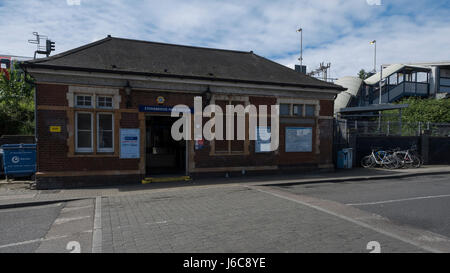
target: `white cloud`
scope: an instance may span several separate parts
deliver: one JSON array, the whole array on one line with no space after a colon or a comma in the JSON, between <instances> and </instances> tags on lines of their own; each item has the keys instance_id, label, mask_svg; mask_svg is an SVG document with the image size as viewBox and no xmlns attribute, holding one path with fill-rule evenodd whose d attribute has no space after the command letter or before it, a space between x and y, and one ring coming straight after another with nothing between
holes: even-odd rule
<instances>
[{"instance_id":1,"label":"white cloud","mask_svg":"<svg viewBox=\"0 0 450 273\"><path fill-rule=\"evenodd\" d=\"M34 46L26 43L34 30L47 35L56 42L57 53L103 38L109 34L119 37L250 51L269 58L291 67L296 63L299 53L299 34L295 32L298 27L304 28L304 63L311 69L323 61L332 63L331 76L355 75L361 67L371 71L373 67L373 48L368 42L377 39L378 55L378 64L385 63L422 61L450 59L450 51L446 49L450 41L450 31L448 13L450 9L444 2L436 1L424 3L401 0L393 1L382 0L382 6L371 6L364 0L327 0L323 1L289 0L281 1L257 0L202 1L198 0L172 1L81 0L81 5L67 5L66 0L48 0L44 1L17 0L0 2L0 36L3 40L0 44L0 53L7 54L33 56Z\"/></svg>"}]
</instances>

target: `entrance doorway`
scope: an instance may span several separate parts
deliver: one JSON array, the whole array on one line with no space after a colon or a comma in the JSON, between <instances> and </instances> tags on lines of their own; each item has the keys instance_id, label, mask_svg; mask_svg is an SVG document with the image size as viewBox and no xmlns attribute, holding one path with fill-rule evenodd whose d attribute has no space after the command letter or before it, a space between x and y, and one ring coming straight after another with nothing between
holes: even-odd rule
<instances>
[{"instance_id":1,"label":"entrance doorway","mask_svg":"<svg viewBox=\"0 0 450 273\"><path fill-rule=\"evenodd\" d=\"M172 125L178 118L167 116L153 116L146 116L146 175L157 175L168 174L185 175L186 167L186 140L175 141L171 135L171 129Z\"/></svg>"}]
</instances>

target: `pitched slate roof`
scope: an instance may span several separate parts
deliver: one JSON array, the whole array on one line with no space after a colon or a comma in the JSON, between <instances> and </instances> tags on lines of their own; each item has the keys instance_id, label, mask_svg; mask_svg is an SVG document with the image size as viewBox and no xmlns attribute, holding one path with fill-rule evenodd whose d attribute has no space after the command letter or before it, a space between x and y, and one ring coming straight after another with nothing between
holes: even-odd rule
<instances>
[{"instance_id":1,"label":"pitched slate roof","mask_svg":"<svg viewBox=\"0 0 450 273\"><path fill-rule=\"evenodd\" d=\"M101 72L189 78L207 80L220 80L237 82L273 84L286 86L312 87L342 90L342 87L310 77L250 52L228 50L169 44L117 38L108 36L104 39L46 58L29 61L22 64L26 67L50 68L68 70L94 71Z\"/></svg>"}]
</instances>

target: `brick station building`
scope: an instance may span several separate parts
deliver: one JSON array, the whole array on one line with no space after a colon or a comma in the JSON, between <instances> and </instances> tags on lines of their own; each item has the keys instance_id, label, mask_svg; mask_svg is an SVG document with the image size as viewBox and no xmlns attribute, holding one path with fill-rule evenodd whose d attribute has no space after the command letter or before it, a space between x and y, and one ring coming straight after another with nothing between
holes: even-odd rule
<instances>
[{"instance_id":1,"label":"brick station building","mask_svg":"<svg viewBox=\"0 0 450 273\"><path fill-rule=\"evenodd\" d=\"M312 78L250 52L226 50L167 44L109 37L51 57L24 62L22 68L36 80L37 171L36 178L38 188L54 188L113 183L139 183L144 177L169 174L197 176L204 175L244 175L254 172L282 172L289 170L300 172L307 169L332 169L333 102L336 94L345 89L339 86ZM176 118L169 117L172 107L181 104L194 107L194 96L202 96L204 105L213 104L224 106L228 104L256 105L280 105L279 146L276 151L265 151L264 143L248 139L248 131L246 140L176 141L170 137L170 128Z\"/></svg>"}]
</instances>

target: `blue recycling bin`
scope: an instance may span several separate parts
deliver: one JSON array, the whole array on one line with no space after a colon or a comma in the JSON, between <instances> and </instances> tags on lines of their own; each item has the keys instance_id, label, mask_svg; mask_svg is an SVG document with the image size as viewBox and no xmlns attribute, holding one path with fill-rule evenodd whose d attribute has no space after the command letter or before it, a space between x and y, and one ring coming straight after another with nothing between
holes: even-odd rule
<instances>
[{"instance_id":1,"label":"blue recycling bin","mask_svg":"<svg viewBox=\"0 0 450 273\"><path fill-rule=\"evenodd\" d=\"M3 151L0 146L0 176L1 178L4 174L3 159Z\"/></svg>"},{"instance_id":2,"label":"blue recycling bin","mask_svg":"<svg viewBox=\"0 0 450 273\"><path fill-rule=\"evenodd\" d=\"M3 149L3 160L4 170L6 177L12 177L16 176L18 177L31 176L35 174L36 170L36 144L5 144L0 147Z\"/></svg>"},{"instance_id":3,"label":"blue recycling bin","mask_svg":"<svg viewBox=\"0 0 450 273\"><path fill-rule=\"evenodd\" d=\"M344 152L346 160L344 166L344 168L349 168L350 170L353 166L353 149L351 148L347 148L342 150Z\"/></svg>"},{"instance_id":4,"label":"blue recycling bin","mask_svg":"<svg viewBox=\"0 0 450 273\"><path fill-rule=\"evenodd\" d=\"M346 148L348 149L343 149L337 152L337 168L341 169L348 168L352 168L353 164L353 156L352 148Z\"/></svg>"},{"instance_id":5,"label":"blue recycling bin","mask_svg":"<svg viewBox=\"0 0 450 273\"><path fill-rule=\"evenodd\" d=\"M346 157L345 153L341 150L339 152L338 150L337 157L337 168L341 169L345 168L346 161Z\"/></svg>"}]
</instances>

